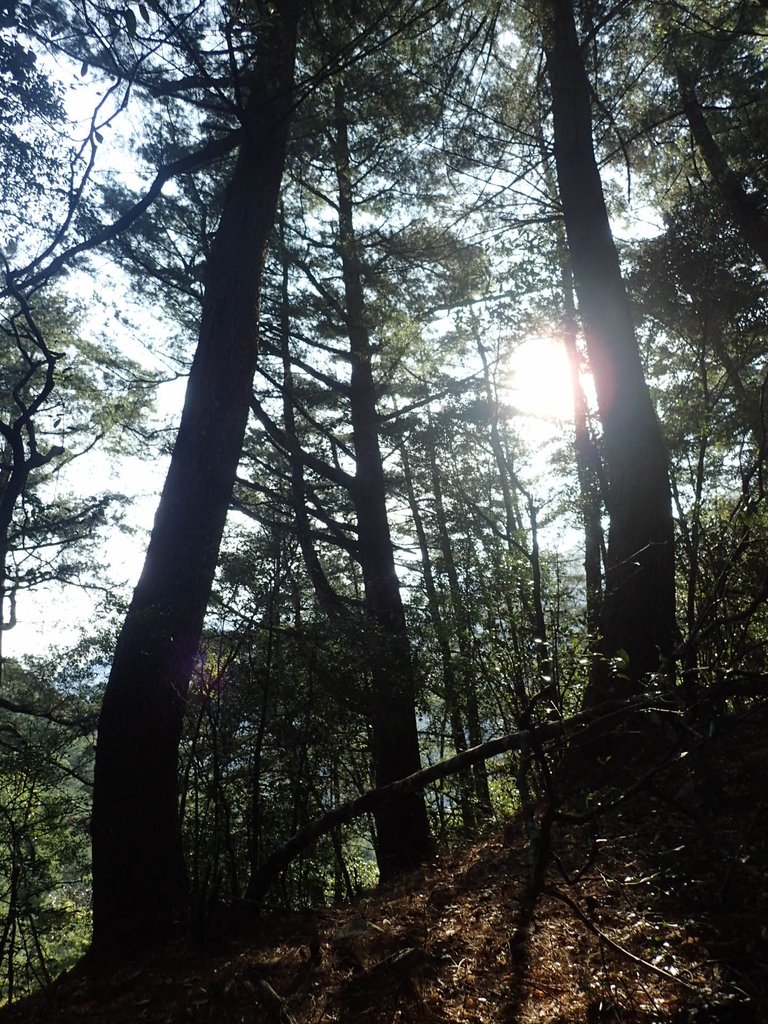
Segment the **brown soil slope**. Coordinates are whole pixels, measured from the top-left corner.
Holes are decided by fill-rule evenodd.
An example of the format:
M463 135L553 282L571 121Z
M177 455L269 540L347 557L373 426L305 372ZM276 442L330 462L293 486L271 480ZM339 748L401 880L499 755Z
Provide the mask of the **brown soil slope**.
M235 933L208 949L175 949L99 977L80 967L33 1001L0 1012L0 1022L203 1024L322 1024L403 1024L428 1022L590 1024L601 1022L768 1022L768 716L753 714L735 718L713 738L701 740L686 755L674 754L623 801L615 790L565 805L552 823L551 848L541 891L532 893L529 851L522 824L517 821L473 846L442 857L422 871L356 905L242 923ZM635 782L652 766L638 766Z

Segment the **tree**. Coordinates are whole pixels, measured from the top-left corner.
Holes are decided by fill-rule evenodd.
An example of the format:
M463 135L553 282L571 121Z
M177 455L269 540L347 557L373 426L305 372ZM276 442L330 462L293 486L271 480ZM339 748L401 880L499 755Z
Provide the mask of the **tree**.
M417 317L427 317L425 297L407 277L409 267L436 292L423 267L443 273L449 284L473 266L459 266L462 252L449 233L429 223L424 196L430 176L430 159L418 151L422 137L432 133L431 107L407 79L389 92L384 103L374 98L379 80L394 73L395 58L412 52L401 42L398 50L381 49L316 92L302 112L291 157L281 238L285 243L279 301L280 368L259 367L268 386L255 403L258 418L288 466L295 527L318 599L326 614L362 629L374 776L383 783L418 769L419 753L415 705L416 679L389 522L388 481L384 471L383 414ZM406 794L375 812L377 857L382 876L419 862L430 847L422 795ZM359 563L364 593L364 614L329 584L312 537L308 514L328 526L329 492L339 494L334 526L344 517L346 540L336 530L336 539ZM408 209L387 184L398 177L416 207ZM275 392L281 397L283 425L276 423ZM346 28L330 17L339 37ZM392 281L392 265L404 280ZM322 539L334 543L330 528Z
M514 428L504 396L505 355L562 303L572 352L576 334L570 268L598 392L610 527L606 594L599 621L604 662L586 701L634 688L675 655L673 531L666 451L647 386L597 163L608 142L599 133L620 108L616 92L602 123L597 116L611 72L590 84L572 2L543 0L540 8L554 121L542 130L539 119L538 83L532 55L512 31L493 36L498 5L378 5L361 20L355 7L316 5L297 51L300 2L221 5L214 24L210 5L45 5L57 30L50 45L107 82L119 108L141 96L155 123L137 142L137 165L156 168L143 193L90 177L88 162L62 191L67 214L49 247L10 277L6 294L17 303L5 338L35 370L44 401L54 394L59 357L29 308L43 279L99 244L136 271L137 289L199 337L182 420L146 563L118 643L101 717L93 824L95 954L139 948L168 934L187 912L184 837L193 855L192 885L200 903L246 892L244 865L257 878L268 847L319 807L366 788L418 770L421 758L477 744L499 723L526 719L549 697L566 643L581 650L573 625L580 611L564 592L560 564L546 556L542 504L518 471ZM694 380L685 347L691 339L702 397L720 360L734 428L752 447L742 486L757 495L764 434L756 396L762 326L746 351L725 331L700 336L665 309L664 329L674 336L677 382ZM219 545L239 466L235 506L257 522L255 555L232 551L251 589L258 627L226 621L216 669L211 637L201 633L217 566L226 578ZM391 803L373 806L382 875L420 861L430 848L424 797L398 789ZM704 469L695 482L691 515L676 448L675 497L691 578L685 609L692 632L701 620L701 579L724 558L701 548L702 502L713 430L696 430ZM20 425L7 424L8 451L23 432L26 449L6 466L10 504L34 492L35 474L62 456L29 425L33 387L10 382ZM590 629L599 595L600 511L594 452L582 406L577 438L583 494L588 497ZM474 766L433 805L446 823L455 800L469 829L494 796L486 773ZM584 40L614 39L615 14L584 3ZM543 225L559 215L547 179L550 135L569 250ZM319 724L334 717L355 754L324 748ZM279 822L266 826L260 811L274 805L273 776L285 803ZM343 890L344 841L336 834L328 855ZM274 543L280 568L267 586L262 552ZM730 161L748 169L743 151L719 133ZM693 266L676 252L673 270L691 286ZM610 676L610 660L628 662L629 683ZM87 146L102 146L104 124L93 120ZM745 274L745 304L755 313L755 280ZM710 309L696 280L696 315ZM179 736L185 736L181 792L178 783ZM761 600L757 579L745 571L742 582ZM643 300L661 311L661 286ZM311 892L308 871L294 891ZM513 36L506 69L503 40ZM293 85L296 59L304 84Z
M375 648L371 702L373 761L377 786L386 785L419 769L420 759L415 717L415 686L408 638L387 514L385 478L379 440L376 390L372 369L372 349L363 286L361 257L354 222L348 120L344 83L337 83L334 92L334 153L338 190L339 241L351 366L350 383L350 411L356 466L353 494L357 520L359 556L364 579L366 608L370 616L370 640ZM430 847L426 810L420 793L384 804L377 812L377 857L382 877L389 877L424 860Z
M0 916L0 999L10 1002L47 983L84 953L89 939L88 847L87 834L92 763L92 733L96 717L92 703L93 677L82 687L77 683L76 651L68 651L65 673L61 672L61 660L37 659L22 666L9 658L4 681L4 696L0 701Z
M3 360L0 375L0 665L2 661L2 634L15 626L18 595L49 582L94 585L87 556L122 501L121 495L98 491L89 497L74 496L66 490L66 469L97 445L110 452L127 452L135 447L134 440L141 432L153 380L148 375L141 381L138 366L118 354L105 340L100 344L82 339L81 312L58 292L41 290L29 300L18 290L0 308L0 351Z
M760 43L766 24L766 13L755 5L742 2L724 5L714 12L689 11L687 19L676 12L665 12L657 16L671 44L668 59L672 65L678 88L680 104L694 144L703 161L712 184L727 214L764 266L768 269L768 216L765 211L768 185L764 172L768 134L768 123L763 92L763 64Z
M54 184L67 161L61 152L59 132L64 121L63 90L42 68L33 44L34 35L45 21L45 13L36 5L19 0L0 5L0 92L4 113L0 121L0 149L3 153L4 171L0 187L0 208L3 224L1 242L4 257L10 257L29 246L33 233L44 225Z
M740 653L736 634L761 618L761 586L746 566L762 532L763 470L766 436L764 422L765 363L764 358L768 311L760 270L742 236L704 186L690 181L685 192L665 212L665 231L632 247L630 284L641 337L670 452L673 492L680 537L678 595L687 638L682 655L683 681L691 701L700 699L727 664L752 662L752 654ZM738 604L746 611L739 628L723 626L723 618L734 618Z
M293 76L300 3L287 0L278 8L260 11L263 20L255 27L255 68L249 96L242 110L241 143L224 199L222 215L208 262L199 339L189 379L184 408L143 571L120 634L100 716L93 806L94 955L107 955L156 942L178 925L186 904L186 878L177 811L177 756L189 679L194 664L246 426L257 352L259 295L266 248L275 217L291 111L295 103Z
M163 767L165 783L156 789L163 795L158 797L157 804L163 807L147 815L147 808L142 808L142 817L157 821L161 818L166 822L161 839L163 849L169 850L173 844L170 840L173 827L169 820L172 797L170 781L170 751L176 743L179 724L179 709L183 704L186 686L181 680L182 675L188 675L193 655L194 637L200 632L196 613L185 613L179 606L192 601L202 616L205 602L202 596L194 597L195 588L188 577L172 585L168 581L171 567L180 556L178 550L190 541L183 538L183 531L179 531L180 509L186 511L189 521L195 520L199 528L200 506L194 507L194 488L190 485L189 493L184 494L170 516L166 512L174 501L174 489L178 484L175 474L183 475L178 468L182 463L182 440L186 444L190 441L185 432L190 421L185 411L175 452L168 483L158 516L155 532L150 548L147 566L141 580L118 647L115 663L105 699L103 720L100 732L104 738L99 749L105 751L102 763L101 752L97 762L96 791L94 814L94 849L108 850L126 846L123 841L137 833L124 829L118 830L119 836L114 836L103 822L110 821L115 812L103 810L107 803L101 794L115 788L117 796L108 802L118 805L129 800L127 781L117 782L117 764L121 759L119 733L123 723L112 723L115 716L112 706L128 699L128 675L134 672L133 655L128 653L138 646L144 659L153 663L153 670L162 662L173 644L163 640L149 641L143 633L151 616L151 628L173 633L175 644L184 643L188 649L173 668L179 676L165 686L165 695L156 699L168 714L155 713L157 706L152 695L148 697L144 692L148 687L153 694L152 682L142 686L132 714L137 721L151 720L156 732L147 739L145 750L135 751L138 744L132 743L131 748L134 763L149 764L153 757L162 757L158 752L162 747ZM160 866L153 860L153 867L159 882L146 882L149 872L143 872L132 855L124 853L123 858L132 861L132 879L140 878L152 894L148 901L159 907L163 899L167 900L169 920L174 914L174 908L183 904L181 892L181 860L177 845L176 853L169 853ZM102 919L108 920L115 916L109 906L110 895L116 888L116 879L123 869L117 866L114 857L101 855L95 858L95 891L101 891L103 899L95 902L95 947L101 946ZM208 277L203 305L201 339L206 337L208 306L212 290L212 271L221 255L221 247L228 215L227 201L233 197L231 182L224 203L221 223L208 262ZM423 810L418 824L422 833L422 840L417 844L414 834L412 843L405 841L399 820L388 829L390 841L397 844L401 858L407 857L409 863L422 856L425 844L426 820ZM210 418L192 444L198 453L205 449L208 457L217 460L217 470L226 465L226 459L222 462L222 449L214 443L214 455L207 450L215 434ZM205 568L202 576L210 582L221 530L217 525L210 535L217 534L216 542L204 556ZM209 513L213 517L209 504L218 502L216 487L212 489L210 476L198 474L197 484L204 492ZM401 745L391 735L389 741L378 730L380 758L383 762ZM236 364L237 388L222 387L222 401L225 394L232 405L232 396L237 393L242 380L248 377L248 367L241 362ZM155 95L162 94L162 86L142 69L135 80ZM174 531L175 548L171 544L170 553L159 570L160 559L166 559L165 548L155 539L161 535L164 522L168 532ZM191 409L192 398L197 380L196 371L204 349L201 343L194 363L185 410ZM409 744L408 758L418 757L415 728L411 697ZM248 83L251 98L245 106L243 114L246 124L252 110L259 84L259 80ZM155 617L166 605L173 605L174 611L168 613L168 620L156 626ZM130 904L135 908L141 901L136 899L136 891L130 896L131 882L120 905ZM191 159L180 158L172 163L178 169L192 167ZM195 536L196 547L200 549L201 529L208 546L208 535L203 525ZM201 371L207 378L204 386L207 387L214 375L213 368ZM115 62L120 66L122 61L118 57L105 62L103 58L98 58L104 68ZM405 802L416 806L421 804L421 797L406 797ZM204 100L199 100L200 109L216 108L216 104L206 104ZM224 152L231 142L222 141L216 152ZM383 702L379 698L379 718L384 717ZM230 283L229 296L235 296L235 286ZM152 897L159 892L163 894L160 903ZM160 653L150 654L154 643ZM199 87L202 82L193 76L193 83ZM322 67L319 72L320 78L328 72ZM270 83L270 88L281 89L279 81L277 85ZM99 881L102 869L107 882ZM163 583L157 582L156 575L164 576ZM372 22L379 25L381 13ZM125 226L126 214L118 222ZM244 151L241 147L239 161L242 162ZM286 104L283 94L279 92L279 99ZM198 588L200 596L204 593L204 586ZM237 214L229 225L234 228ZM222 511L216 503L216 516ZM395 858L384 856L385 861L390 862ZM152 591L155 585L160 597ZM126 887L123 879L120 884L125 891ZM129 35L135 35L135 24L133 33L129 28ZM167 866L175 858L175 865ZM405 685L406 699L408 686L407 681ZM231 238L224 244L231 245ZM400 769L390 768L391 773ZM162 674L162 665L157 671ZM123 693L123 698L114 695ZM238 173L236 164L235 181ZM387 7L383 13L390 13ZM218 489L223 494L223 486ZM387 714L391 710L387 704ZM176 705L169 711L170 705Z
M644 674L658 670L672 656L675 640L674 535L665 445L643 373L629 304L611 231L593 145L590 88L577 33L572 0L546 0L543 6L543 34L552 99L554 157L574 280L599 407L607 487L606 502L610 521L605 592L601 616L602 654L609 659L624 652L635 690ZM587 699L600 700L606 693L605 679L597 677Z

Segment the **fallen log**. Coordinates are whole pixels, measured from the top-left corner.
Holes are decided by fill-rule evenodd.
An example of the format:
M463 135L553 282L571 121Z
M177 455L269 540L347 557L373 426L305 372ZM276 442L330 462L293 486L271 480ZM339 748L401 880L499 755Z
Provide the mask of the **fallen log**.
M549 722L492 739L387 785L367 792L334 808L302 828L267 858L251 878L244 903L260 902L279 872L283 870L300 854L335 827L348 823L398 794L422 789L431 783L498 755L534 742L540 745L570 735L570 743L578 739L573 733L600 725L602 730L612 721L640 712L677 713L675 709L663 706L658 697L608 701L565 720Z

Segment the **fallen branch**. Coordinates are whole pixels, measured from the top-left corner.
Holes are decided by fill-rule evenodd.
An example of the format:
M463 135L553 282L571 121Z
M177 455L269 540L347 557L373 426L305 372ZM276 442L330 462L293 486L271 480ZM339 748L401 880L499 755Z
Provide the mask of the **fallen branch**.
M575 901L554 887L547 886L544 891L548 895L567 905L590 931L610 948L628 960L648 970L665 979L692 991L700 991L699 987L691 984L668 971L636 955L607 936L584 912Z
M259 979L253 984L249 984L253 991L257 1001L276 1024L296 1024L296 1020L287 1007L285 1003L265 979Z
M667 712L671 709L659 706L658 699L640 698L632 700L610 701L563 721L547 723L490 740L388 785L370 791L329 811L300 830L281 847L272 853L251 877L246 896L246 901L259 901L264 895L278 872L282 871L300 854L333 828L351 821L399 794L421 790L431 783L459 772L471 766L534 741L539 744L563 738L565 733L594 726L598 721L604 728L610 722L641 711L658 711Z

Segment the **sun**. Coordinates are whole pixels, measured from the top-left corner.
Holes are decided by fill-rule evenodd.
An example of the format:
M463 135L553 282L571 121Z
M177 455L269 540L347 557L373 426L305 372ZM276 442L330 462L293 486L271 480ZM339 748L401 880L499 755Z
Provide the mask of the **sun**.
M572 372L567 352L562 341L550 336L528 336L510 355L507 372L507 386L510 404L518 415L550 426L553 431L565 423L572 423L574 414L574 406Z

